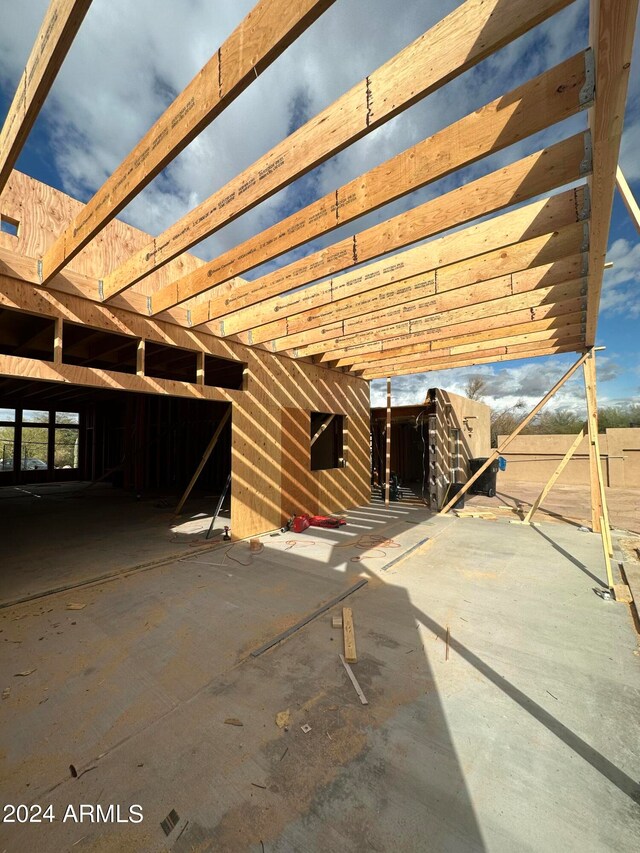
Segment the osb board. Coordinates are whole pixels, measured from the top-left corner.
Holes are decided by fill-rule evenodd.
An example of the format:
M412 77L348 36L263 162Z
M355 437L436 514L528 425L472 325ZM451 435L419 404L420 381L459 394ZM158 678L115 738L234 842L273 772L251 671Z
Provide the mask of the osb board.
M33 286L11 277L0 276L0 305L55 317L59 316L94 327L121 332L241 360L247 364L246 391L219 391L219 398L233 402L232 431L232 534L243 538L280 527L286 513L298 511L289 473L301 461L294 456L286 410L298 410L298 423L308 419L310 410L346 414L349 433L347 467L328 471L304 472L308 497L304 509L311 512L337 511L367 502L369 495L369 387L366 381L344 373L218 339L213 336L67 294ZM38 258L80 203L15 171L11 180L11 190L0 198L2 212L21 221L19 238L0 233L0 246ZM92 242L73 263L79 273L95 276L105 258L116 264L125 257L130 247L142 244L149 236L116 220L107 227L103 239ZM34 360L29 375L37 379L39 363L49 378L56 375L52 367ZM126 388L129 377L113 373L116 387ZM109 381L109 372L85 370L91 372ZM68 381L60 370L59 381ZM281 471L289 472L283 483Z
M0 198L0 214L11 217L20 223L18 238L0 232L0 246L10 249L28 257L40 259L66 227L84 207L82 203L65 194L14 169ZM109 223L83 251L68 264L68 269L95 278L96 282L122 263L134 252L148 244L150 235L117 219ZM193 255L185 254L145 279L132 289L147 295L166 285L169 279L192 271L204 263Z

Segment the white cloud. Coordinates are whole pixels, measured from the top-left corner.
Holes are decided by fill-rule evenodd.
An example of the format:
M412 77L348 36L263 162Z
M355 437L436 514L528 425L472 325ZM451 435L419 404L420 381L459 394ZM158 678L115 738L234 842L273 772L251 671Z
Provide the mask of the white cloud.
M640 285L640 242L632 244L622 237L613 242L607 253L607 261L613 262L613 268L605 270L601 298L601 311L606 314L615 315L624 315L631 318L640 317L640 300L638 296L638 289Z

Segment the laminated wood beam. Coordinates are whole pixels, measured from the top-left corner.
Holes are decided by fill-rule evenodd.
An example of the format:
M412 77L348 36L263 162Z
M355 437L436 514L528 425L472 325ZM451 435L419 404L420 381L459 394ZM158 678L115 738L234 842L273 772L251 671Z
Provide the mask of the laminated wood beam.
M576 310L541 320L531 320L524 311L520 316L520 322L510 322L507 314L492 318L494 322L475 321L471 324L472 332L463 334L457 332L458 326L438 330L434 333L426 333L417 340L410 336L406 337L402 343L394 348L354 355L350 353L330 360L339 368L346 367L359 369L361 364L372 363L417 353L431 352L435 354L444 348L453 353L455 347L498 340L502 344L502 339L523 336L528 337L535 333L562 334L567 328L575 335L575 328L584 330L583 325L585 316L579 303Z
M588 173L590 167L584 150L590 146L582 133L550 147L379 224L321 251L301 259L251 282L235 283L231 292L226 285L215 289L214 294L208 301L191 307L191 318L193 324L221 317L224 334L237 333L258 324L254 319L270 309L280 313L288 306L300 304L300 294L286 295L287 291L353 267L480 217L551 191ZM460 235L443 238L448 246L460 241ZM388 266L393 260L386 260L382 266ZM310 289L303 293L309 298Z
M467 0L445 18L269 152L230 183L202 203L111 274L107 280L110 292L117 292L188 249L257 204L470 68L492 53L568 5L573 0L512 0L506 5L500 0ZM283 3L284 7L299 5Z
M384 378L388 373L393 376L404 375L412 375L437 370L441 370L495 363L518 359L547 356L562 353L583 351L583 346L581 340L562 346L543 347L537 344L527 345L514 350L504 347L473 356L458 356L439 359L421 364L411 363L407 364L399 363L386 368L386 372L378 370L364 371L356 371L356 375L364 379L369 380Z
M404 304L401 308L384 309L297 333L283 336L271 342L270 347L274 352L286 352L296 357L317 355L331 349L379 340L381 336L428 330L434 323L438 325L476 319L488 313L494 314L525 308L534 308L578 295L578 282L581 296L586 294L586 276L582 277L585 255L573 255L547 264L490 279L470 286L446 297L447 303L441 307L441 299L430 297Z
M593 173L590 181L591 195L594 200L594 212L590 228L588 315L587 320L587 344L593 345L595 340L604 266L607 248L621 137L622 133L638 6L638 0L590 0L590 41L594 52L596 97L588 116L593 148Z
M564 192L397 254L359 269L284 296L268 299L258 305L229 314L220 322L220 334L237 334L251 329L253 342L264 342L280 335L257 329L285 317L289 333L336 320L336 304L342 302L341 311L346 310L348 298L352 316L384 307L381 299L399 291L398 282L403 282L403 292L393 304L470 283L462 270L452 270L451 265L478 256L492 266L489 274L479 275L476 280L493 277L498 273L513 270L515 249L505 252L502 259L487 255L490 249L498 250L504 247L525 246L520 253L528 251L532 260L558 242L556 231L572 250L562 252L561 256L579 251L584 238L577 243L561 229L579 221L578 231L582 232L581 216L587 215L582 190L578 189ZM412 296L406 291L405 279L420 277L423 281L414 280ZM441 267L450 267L445 274ZM539 264L546 261L540 256Z
M1 194L51 87L66 56L76 34L91 4L91 0L51 0L23 72L0 134L0 190Z
M333 0L261 0L163 114L44 255L43 262L43 281L47 282L57 273L170 162L206 127L267 67L332 4Z
M627 210L630 218L639 234L640 234L640 207L634 197L630 187L619 165L616 174L616 185Z
M339 321L347 321L372 312L395 308L398 315L415 300L424 301L431 297L433 311L443 311L471 304L472 294L466 287L497 277L502 277L503 287L485 298L509 295L510 289L509 274L550 262L580 252L583 238L582 223L574 223L547 234L463 261L439 268L372 290L286 319L286 327L289 334L299 333ZM253 343L262 343L281 335L279 322L252 329L249 336Z
M499 336L499 332L473 343L457 344L453 338L451 345L432 350L428 343L404 348L397 354L382 354L378 357L360 361L350 366L355 370L387 369L391 364L401 362L405 364L416 363L453 356L467 356L473 353L483 354L485 350L493 351L506 348L528 347L529 345L558 346L563 345L568 341L583 341L584 326L578 314L578 321L559 329L552 329L528 333L524 331L508 336Z
M155 313L226 282L225 286L211 292L212 297L223 297L225 301L222 313L250 304L260 298L260 288L251 282L243 283L234 278L276 257L451 173L567 117L585 107L586 55L581 53L495 100L297 212L153 294L151 310ZM288 284L288 274L303 275L308 266L312 271L315 258L327 263L334 258L330 273L343 268L335 265L344 258L362 254L357 245L358 236L341 241L321 253L283 270L281 278L271 278L271 289L265 296L277 294L279 284ZM104 283L105 299L115 293L107 277ZM431 222L431 229L437 228L437 222ZM584 175L589 165L586 157Z
M485 311L481 313L476 309L457 309L437 315L435 320L423 330L411 332L410 321L360 336L352 336L355 343L339 348L324 347L318 358L319 363L340 359L357 358L364 355L387 352L408 344L417 344L437 341L450 336L475 333L479 328L486 331L524 323L545 322L550 325L564 315L584 311L586 304L585 298L580 294L581 282L573 282L575 297L558 301L553 300L546 304L512 310L508 298L484 304ZM476 313L470 319L457 321L469 313ZM501 303L501 307L496 308L494 303Z
M485 462L466 482L461 490L440 510L441 514L446 514L461 496L467 492L470 487L489 467L533 419L538 413L585 361L590 353L585 353L565 373L552 388L518 425L507 438L502 441L497 449L493 451Z

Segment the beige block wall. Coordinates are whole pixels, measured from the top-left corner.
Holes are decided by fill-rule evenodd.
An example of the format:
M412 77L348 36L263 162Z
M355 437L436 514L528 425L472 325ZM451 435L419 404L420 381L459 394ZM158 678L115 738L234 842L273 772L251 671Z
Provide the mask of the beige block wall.
M574 435L520 435L512 442L504 456L507 461L507 470L499 475L502 486L518 481L543 483L548 480L574 440ZM603 473L606 484L611 487L640 488L640 428L610 429L599 436ZM557 482L568 485L588 485L589 479L588 438L584 438L575 454L562 473ZM498 436L498 443L502 442L507 436Z

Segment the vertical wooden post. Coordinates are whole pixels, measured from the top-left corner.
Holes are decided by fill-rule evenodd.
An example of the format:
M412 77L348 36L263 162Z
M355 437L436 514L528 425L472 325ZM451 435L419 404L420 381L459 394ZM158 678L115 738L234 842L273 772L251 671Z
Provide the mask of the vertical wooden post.
M145 340L141 339L138 343L137 347L136 362L136 376L145 376Z
M387 376L387 407L386 430L386 452L385 475L385 505L389 507L390 501L390 487L391 465L391 378Z
M61 317L55 318L54 333L54 344L53 361L57 364L62 364L63 330L63 321Z
M198 385L205 385L205 352L200 350L197 354L197 381L196 379Z
M591 492L591 508L592 528L593 532L601 532L600 518L604 515L603 504L603 489L601 489L601 472L599 451L596 388L595 358L592 351L583 365L587 411L587 416L589 443L590 482Z

